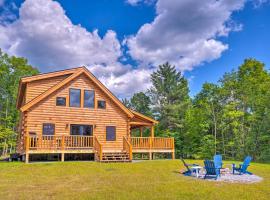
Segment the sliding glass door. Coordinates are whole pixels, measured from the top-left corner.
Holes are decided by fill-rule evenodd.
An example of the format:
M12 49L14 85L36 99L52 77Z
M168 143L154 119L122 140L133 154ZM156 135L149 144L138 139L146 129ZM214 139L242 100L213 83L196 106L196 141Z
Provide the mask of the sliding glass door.
M93 134L93 125L87 125L75 124L71 124L70 127L70 135L88 136L92 136Z

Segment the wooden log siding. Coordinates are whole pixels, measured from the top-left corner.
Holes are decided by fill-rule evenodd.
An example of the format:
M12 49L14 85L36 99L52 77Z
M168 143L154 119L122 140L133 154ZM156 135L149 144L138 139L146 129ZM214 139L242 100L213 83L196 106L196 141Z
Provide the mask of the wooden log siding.
M64 76L54 77L49 79L45 79L31 82L27 83L26 104L27 103L41 94L49 89L63 80L69 76L67 75L62 75Z
M109 150L123 150L123 136L127 136L127 115L105 94L97 87L96 87L92 81L82 74L63 87L32 107L28 113L28 129L30 132L34 132L38 135L42 135L42 123L55 123L55 135L70 135L70 124L86 124L93 125L94 129L93 131L95 136L97 136L99 140L103 146L104 150L108 149ZM68 103L67 101L67 106L56 106L55 102L56 96L65 97L68 99L69 93L69 88L77 88L82 90L82 94L84 90L95 90L95 96L96 100L106 100L106 109L90 108L83 108L83 104L81 108L69 107ZM106 126L116 126L116 141L106 141Z

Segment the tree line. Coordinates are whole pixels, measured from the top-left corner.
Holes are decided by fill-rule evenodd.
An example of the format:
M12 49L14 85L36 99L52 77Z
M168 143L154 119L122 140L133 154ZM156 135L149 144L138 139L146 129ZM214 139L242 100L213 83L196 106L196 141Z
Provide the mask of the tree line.
M145 93L141 92L134 94L131 99L124 99L123 103L128 107L149 116L156 118L159 122L156 128L156 135L161 136L171 136L175 137L176 155L188 158L210 158L217 153L222 154L225 159L241 160L245 155L251 155L254 160L263 161L270 161L270 74L266 69L264 64L254 59L246 59L237 69L224 74L216 84L212 83L204 83L201 90L195 97L191 98L189 94L188 81L176 68L168 63L159 66L157 70L151 76L152 87Z
M0 50L0 157L5 156L11 153L15 152L18 128L19 114L16 108L16 104L18 88L20 78L24 76L34 75L39 73L39 71L28 64L26 59L13 56L9 56Z
M173 66L168 63L160 65L156 71L151 74L152 87L148 91L136 93L129 99L123 99L123 103L130 108L158 120L159 124L155 127L157 136L171 136L175 138L176 155L188 158L210 158L216 153L222 154L225 159L241 159L246 155L251 155L254 160L265 161L270 161L270 74L266 69L264 64L254 59L247 59L237 69L224 74L216 84L212 83L204 83L201 90L195 97L190 97L188 83L187 79ZM40 73L37 69L28 64L26 59L13 56L9 56L0 50L0 151L1 155L6 155L15 151L16 141L17 137L19 116L16 106L16 102L19 82L20 78L24 76L34 75ZM149 131L145 130L144 134L148 137Z

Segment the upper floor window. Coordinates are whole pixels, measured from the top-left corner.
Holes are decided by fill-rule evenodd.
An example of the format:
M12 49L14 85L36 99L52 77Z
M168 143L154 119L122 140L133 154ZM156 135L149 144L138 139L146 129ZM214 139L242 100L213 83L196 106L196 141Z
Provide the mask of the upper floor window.
M55 124L51 123L44 123L43 126L43 130L42 134L45 135L54 135L55 133Z
M94 100L95 94L93 90L84 90L84 107L89 108L94 108Z
M102 100L98 100L98 108L105 109L106 107L106 101Z
M69 103L70 107L81 107L81 90L79 89L70 89L69 92Z
M56 106L66 106L66 98L64 97L57 97L56 100Z

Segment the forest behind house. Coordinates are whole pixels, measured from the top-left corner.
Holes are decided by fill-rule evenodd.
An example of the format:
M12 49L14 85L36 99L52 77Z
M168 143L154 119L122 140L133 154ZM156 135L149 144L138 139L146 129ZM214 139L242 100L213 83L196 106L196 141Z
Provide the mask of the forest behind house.
M171 136L175 138L176 157L182 156L186 158L210 158L216 153L222 154L225 159L231 159L235 160L242 159L246 155L251 155L255 161L270 161L270 74L263 63L254 59L246 59L241 66L230 72L225 73L217 83L204 83L200 92L194 97L190 97L188 82L181 72L177 71L175 67L167 63L160 65L156 71L151 74L151 80L152 86L148 91L136 93L129 99L123 99L123 103L128 107L158 120L159 124L155 128L155 136ZM38 74L38 70L30 65L25 58L10 56L0 51L0 154L4 157L11 153L15 152L19 114L16 108L16 103L19 81L21 77ZM148 131L146 130L143 136L148 136Z

